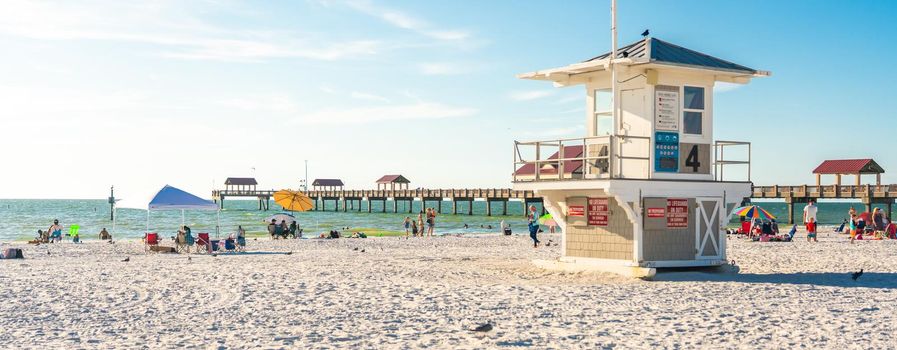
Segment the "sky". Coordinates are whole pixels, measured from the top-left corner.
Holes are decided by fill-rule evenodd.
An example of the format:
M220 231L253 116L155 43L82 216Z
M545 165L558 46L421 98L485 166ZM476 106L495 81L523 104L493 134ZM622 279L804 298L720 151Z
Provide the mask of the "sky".
M206 197L229 176L256 176L262 188L298 187L308 161L308 178L342 178L349 188L369 189L381 175L398 173L410 178L412 187L510 188L513 141L584 136L585 112L583 87L554 88L551 83L516 79L516 74L578 62L610 50L609 1L403 1L357 0L235 1L82 1L0 0L0 198L104 198L113 184L119 193L146 193L170 184ZM726 86L715 91L715 139L751 141L753 149L753 181L757 184L801 184L815 182L811 170L824 159L874 157L888 172L883 181L897 183L897 155L892 150L894 126L893 87L897 77L892 61L897 55L897 1L659 1L623 0L617 5L620 44L634 42L647 27L651 36L773 74L742 86Z

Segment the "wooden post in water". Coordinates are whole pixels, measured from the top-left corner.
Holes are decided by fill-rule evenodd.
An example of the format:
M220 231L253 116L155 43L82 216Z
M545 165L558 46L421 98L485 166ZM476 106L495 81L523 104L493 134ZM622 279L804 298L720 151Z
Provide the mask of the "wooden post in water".
M492 216L491 201L491 199L490 198L486 198L486 203L485 201L486 207L486 215L488 216Z
M457 214L457 200L454 198L452 198L452 214L455 215Z
M382 213L386 213L386 203L387 201L385 197L384 198L382 201Z
M503 216L507 216L507 205L508 201L507 200L503 200L505 201L502 201L502 214Z
M474 202L472 198L468 200L468 215L473 215L473 204Z

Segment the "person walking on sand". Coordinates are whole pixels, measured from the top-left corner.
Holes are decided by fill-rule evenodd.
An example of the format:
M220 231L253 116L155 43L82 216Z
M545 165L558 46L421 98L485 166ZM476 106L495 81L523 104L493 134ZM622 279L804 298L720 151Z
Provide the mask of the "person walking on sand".
M405 236L406 240L408 238L410 234L411 222L412 221L411 218L406 216L404 220L403 224L405 231Z
M810 218L808 222L806 223L807 235L807 240L809 243L812 239L813 242L818 242L817 237L817 227L816 222L814 218Z
M534 248L538 247L540 242L537 237L538 232L539 228L537 211L535 206L530 206L530 212L528 216L528 225L530 236L534 244Z
M806 225L812 218L814 222L818 221L817 216L818 209L816 205L814 200L810 200L808 204L803 208L803 223Z
M851 216L849 222L850 243L853 244L857 233L857 224L856 220L857 218L856 214L851 214ZM853 208L850 209L853 210Z

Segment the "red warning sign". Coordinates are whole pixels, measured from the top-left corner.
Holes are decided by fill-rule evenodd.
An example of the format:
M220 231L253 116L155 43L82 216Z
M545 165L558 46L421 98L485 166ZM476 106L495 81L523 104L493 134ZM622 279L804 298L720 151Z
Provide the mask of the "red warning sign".
M688 199L667 199L667 228L688 228Z
M568 211L567 215L570 216L574 216L581 217L585 216L585 207L580 205L572 205L568 206Z
M650 218L661 218L665 217L666 212L665 208L647 208L647 216Z
M587 217L588 225L595 226L608 226L609 208L609 203L607 198L588 198L588 212Z

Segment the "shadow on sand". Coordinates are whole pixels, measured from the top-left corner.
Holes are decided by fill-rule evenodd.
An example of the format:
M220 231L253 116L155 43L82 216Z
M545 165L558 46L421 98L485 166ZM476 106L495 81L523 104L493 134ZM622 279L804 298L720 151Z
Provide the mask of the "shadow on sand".
M868 288L897 289L897 273L864 272L855 282L851 277L851 272L800 273L745 274L740 273L737 267L723 267L714 269L660 269L652 280L658 282L699 282L703 281L718 282L758 283L806 285L855 288L855 287Z

